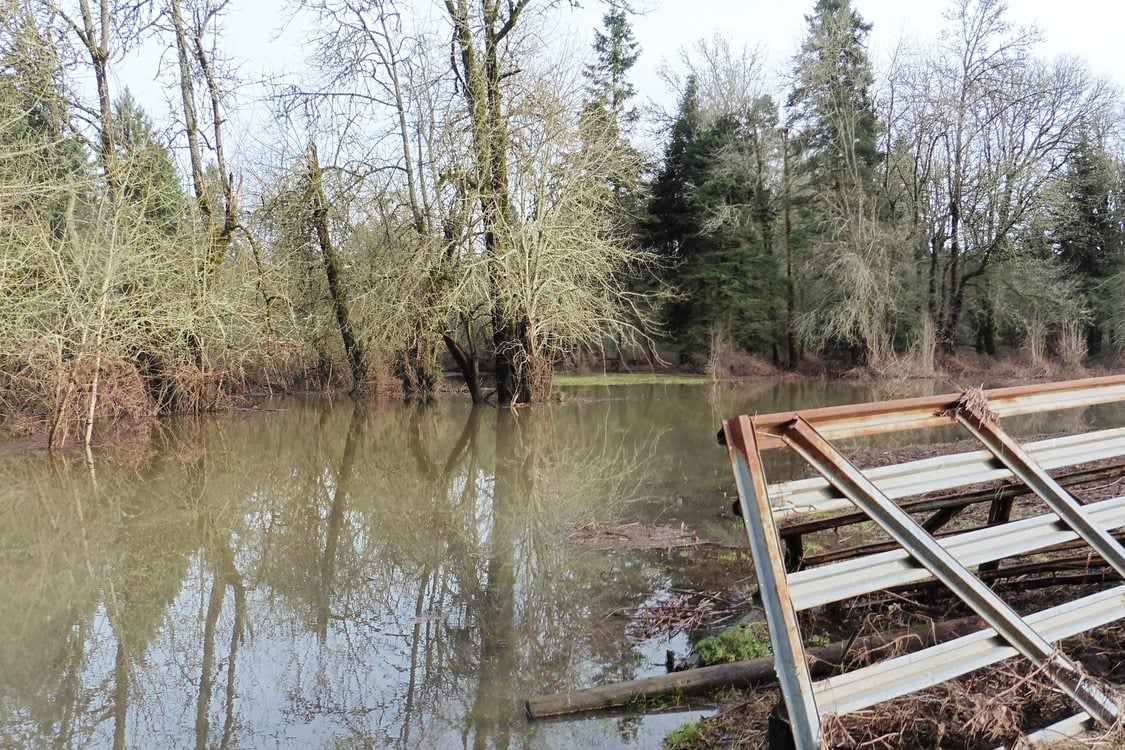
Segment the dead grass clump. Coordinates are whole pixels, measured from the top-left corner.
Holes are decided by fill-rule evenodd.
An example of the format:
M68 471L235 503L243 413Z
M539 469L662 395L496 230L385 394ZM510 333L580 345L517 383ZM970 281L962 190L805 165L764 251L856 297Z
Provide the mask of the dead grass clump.
M631 636L639 641L659 637L670 637L682 632L690 633L707 628L716 628L729 622L737 616L743 604L721 593L711 592L673 591L669 597L645 605L634 611L616 611L615 615L628 617L632 621Z
M184 413L200 413L212 411L228 410L244 402L242 385L239 381L229 376L223 371L213 371L202 368L194 364L181 364L168 368L163 379L163 386L170 393L176 411Z
M304 359L304 353L299 345L285 344L272 339L265 343L255 357L237 362L237 377L245 390L252 393L283 391L290 389L289 383L292 373L299 369L298 363Z
M992 386L1015 383L1020 383L1052 377L1057 369L1054 363L1043 358L1036 363L1022 356L1003 356L995 357L979 353L968 347L962 347L952 353L941 356L938 361L938 369L953 380L966 380L970 382L987 382Z
M856 379L865 379L869 377L884 381L915 379L933 379L939 375L937 360L938 340L936 328L927 315L910 349L900 353L890 351L877 361L872 361L867 365L857 369L850 375Z
M991 668L928 690L846 715L826 717L823 725L824 747L836 750L901 750L909 748L989 748L1001 745L1012 746L1023 735L1073 714L1075 710L1069 699L1029 666L1013 665L1009 667ZM692 748L731 747L764 750L769 747L765 707L780 699L776 692L758 691L752 702L733 706L702 722L698 742L691 744Z
M366 380L364 386L360 391L360 395L376 395L380 396L401 394L403 389L400 379L395 375L393 359L389 356L380 352L368 352L365 358ZM434 389L435 393L440 391L443 382L440 376Z
M85 354L65 359L46 347L34 347L21 354L6 357L0 365L0 411L6 415L2 426L8 435L27 435L50 432L64 443L67 436L80 435L92 415L94 423L106 419L136 419L151 415L153 410L142 381L133 365L123 360Z
M944 416L954 418L959 412L964 411L983 422L994 422L998 420L998 415L991 409L982 387L972 387L963 390L957 401L949 408L943 411L939 412L937 416Z
M970 677L949 682L926 691L844 716L829 717L825 722L826 745L835 748L871 748L875 750L898 750L902 748L941 747L993 747L1014 742L1024 732L1033 730L1072 713L1070 700L1027 664L1020 662L1007 667L984 670Z
M705 375L714 381L735 378L761 378L777 376L779 373L778 368L761 355L749 352L736 344L721 330L713 329L710 335L710 347L708 359L704 368Z

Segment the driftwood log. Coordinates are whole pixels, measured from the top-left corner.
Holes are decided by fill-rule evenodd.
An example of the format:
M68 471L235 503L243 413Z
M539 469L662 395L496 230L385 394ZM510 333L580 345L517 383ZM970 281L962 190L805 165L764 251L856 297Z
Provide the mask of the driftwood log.
M525 705L528 718L535 719L628 706L642 700L661 697L698 694L728 687L746 688L776 681L772 655L753 660L703 667L601 686L530 698ZM835 671L850 653L891 647L902 653L914 651L984 628L981 618L973 616L892 633L876 634L852 640L842 640L822 647L806 650L813 676L824 676Z

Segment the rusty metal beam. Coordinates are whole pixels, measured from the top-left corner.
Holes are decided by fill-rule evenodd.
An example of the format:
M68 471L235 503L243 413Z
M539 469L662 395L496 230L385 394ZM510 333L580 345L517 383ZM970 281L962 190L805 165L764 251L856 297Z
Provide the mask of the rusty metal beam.
M878 434L893 431L951 425L953 419L940 413L954 409L961 395L957 393L916 398L806 410L798 413L826 439ZM991 408L999 417L1004 417L1055 409L1064 409L1125 400L1125 374L1082 380L994 389L982 391ZM792 411L758 416L752 421L759 434L759 448L765 450L782 446L780 433L799 415Z
M1063 522L1073 530L1120 575L1125 579L1125 550L1110 533L1093 522L1080 504L1054 479L1025 452L1018 442L1014 441L990 416L962 407L956 410L956 419L1018 478L1047 504Z
M856 468L800 414L786 424L777 426L777 434L781 438L875 521L913 557L976 612L1007 642L1044 671L1056 684L1102 725L1111 726L1119 714L1113 699L1084 675L1073 662L1057 650L989 588L961 564ZM763 516L772 517L768 499L758 501L763 507L753 509ZM750 427L748 418L740 418L743 431ZM780 567L781 558L779 553L770 565ZM793 606L786 595L786 610L791 611ZM751 507L743 506L744 515L751 515Z
M819 750L821 741L821 724L814 697L812 682L794 607L789 594L780 541L770 507L765 474L751 421L745 416L723 422L724 432L737 487L768 626L776 671L789 717L796 750Z

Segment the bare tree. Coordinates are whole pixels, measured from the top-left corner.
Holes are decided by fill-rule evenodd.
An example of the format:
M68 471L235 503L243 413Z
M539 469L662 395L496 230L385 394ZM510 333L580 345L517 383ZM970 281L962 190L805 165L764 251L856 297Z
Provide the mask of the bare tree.
M192 185L204 224L212 234L212 250L209 257L208 272L221 265L230 247L235 232L240 228L239 205L242 186L229 167L224 142L224 93L216 66L213 29L230 1L197 0L185 10L183 0L170 0L167 12L170 17L175 38L177 66L185 132L188 143ZM201 142L206 142L196 100L196 80L203 83L210 112L210 150L213 154L219 195L215 197L207 183L207 170ZM214 205L216 199L221 202L221 208Z
M96 6L89 0L76 0L74 6L53 0L44 0L46 17L61 23L63 32L77 43L75 62L84 55L94 78L97 100L95 107L88 107L76 101L75 105L90 115L97 137L97 150L111 198L115 200L119 197L121 180L117 172L113 114L113 100L110 83L110 62L116 56L124 54L139 41L148 24L151 8L148 0L97 0Z
M970 292L979 291L978 337L984 350L994 352L994 316L987 287L992 265L1018 251L1016 235L1044 205L1045 190L1076 143L1083 124L1101 117L1111 100L1109 87L1093 78L1082 63L1067 58L1045 63L1032 54L1038 37L1036 30L1015 27L1006 19L1006 8L1000 0L958 0L949 16L951 31L938 57L929 61L925 89L919 92L920 115L915 122L928 118L933 124L913 138L920 158L929 164L931 221L930 308L940 322L941 339L947 348L956 340Z

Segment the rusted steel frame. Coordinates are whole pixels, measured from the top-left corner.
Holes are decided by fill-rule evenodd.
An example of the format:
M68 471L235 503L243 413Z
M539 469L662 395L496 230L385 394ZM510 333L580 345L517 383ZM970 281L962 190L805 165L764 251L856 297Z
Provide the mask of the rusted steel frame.
M1093 523L1080 504L1032 458L991 418L965 408L958 408L955 414L957 420L1018 478L1047 504L1055 514L1121 575L1125 578L1125 549L1104 529Z
M765 450L784 445L779 435L799 414L827 439L834 439L948 425L952 419L940 414L955 407L962 394L958 393L915 398L769 414L753 417L760 449ZM1004 417L1055 409L1073 408L1125 400L1125 374L1098 378L995 389L984 391L990 407L998 416Z
M968 506L959 504L943 508L935 512L922 523L923 529L929 534L934 535L964 510Z
M787 572L792 572L800 569L804 565L805 553L803 538L801 535L797 535L782 539L784 546L784 566Z
M800 415L781 430L783 440L838 488L859 508L864 511L912 556L989 624L1004 640L1039 667L1065 692L1103 725L1112 726L1118 714L1114 700L1091 681L1086 679L1071 660L1058 651L990 589L963 566L856 468L810 424Z
M744 416L724 421L724 432L735 477L744 521L748 536L773 650L775 669L788 713L796 750L816 750L820 749L821 731L820 719L813 695L812 681L795 611L790 598L779 538L773 519L763 465L750 418Z

